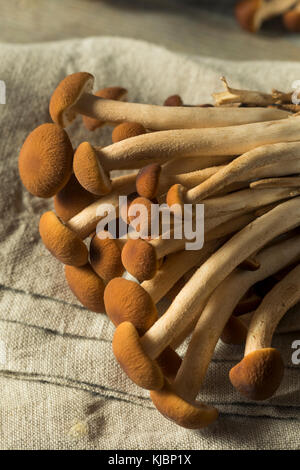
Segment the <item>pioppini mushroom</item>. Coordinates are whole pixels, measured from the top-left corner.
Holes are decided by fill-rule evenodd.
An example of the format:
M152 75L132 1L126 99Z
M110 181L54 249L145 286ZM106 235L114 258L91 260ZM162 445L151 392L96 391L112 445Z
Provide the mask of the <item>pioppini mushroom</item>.
M101 278L97 275L88 263L82 266L75 266L65 265L65 277L71 290L84 307L96 313L104 313L105 311L104 303L103 299L105 284Z
M134 281L123 278L114 278L106 285L104 300L107 313L113 323L117 325L123 321L129 321L134 324L140 333L145 331L157 320L157 312L154 306L188 270L195 266L200 265L221 245L222 239L207 242L201 250L193 251L183 251L169 255L162 265L160 269L153 278L140 284Z
M67 127L75 118L78 113L105 122L136 122L142 124L146 129L159 130L207 127L217 127L243 124L251 122L267 121L286 117L287 113L274 109L259 108L251 109L232 109L229 114L225 109L190 107L173 107L134 103L128 103L103 99L92 94L94 78L91 74L84 72L80 72L69 75L61 81L51 97L49 109L52 120L63 127Z
M133 137L144 134L146 133L146 129L141 124L132 122L125 122L116 126L112 133L112 142L114 143Z
M24 143L21 149L18 162L19 168L19 173L22 181L27 190L32 194L39 197L46 198L52 197L64 187L68 181L72 173L73 151L72 145L66 132L55 124L42 124L29 134Z
M88 250L83 240L94 231L98 223L104 215L99 215L97 210L100 204L104 204L111 205L118 209L119 201L119 195L126 195L133 191L135 184L135 174L131 174L115 178L112 192L88 206L69 220L63 224L53 211L49 211L43 214L40 220L39 229L42 240L47 249L52 253L52 255L65 264L76 266L82 266L86 264L88 260Z
M294 8L286 12L283 16L283 23L288 30L296 33L300 31L300 8L299 1Z
M246 30L251 32L255 32L259 30L263 22L273 17L281 15L287 11L297 3L297 0L241 0L236 4L235 9L235 15L241 27Z
M259 146L282 142L296 142L299 136L300 120L299 115L292 118L274 121L211 129L188 129L154 132L130 138L103 148L93 147L87 142L82 143L75 153L73 166L75 174L82 186L92 193L98 194L109 191L110 185L108 172L115 169L125 169L140 168L152 162L162 163L174 159L198 156L199 160L203 157L213 156L216 162L211 165L218 165L220 156L240 155Z
M73 173L65 186L54 196L54 207L56 215L60 218L65 222L67 221L80 212L86 207L93 203L97 197L91 193L90 193L82 187Z
M199 202L233 183L247 180L259 177L266 174L271 176L276 169L271 169L278 164L282 167L286 161L299 160L300 144L296 142L289 143L279 143L258 147L245 153L226 165L221 167L208 178L201 182L196 186L186 191L183 185L175 184L168 190L167 201L169 205L175 204L194 203Z
M109 87L101 89L94 93L94 95L100 98L105 99L121 101L125 101L127 99L128 91L124 88L117 86ZM85 126L89 131L93 131L102 126L106 124L111 124L86 116L82 116L82 119Z
M142 168L138 173L136 179L136 189L138 194L142 197L153 199L159 194L166 192L172 184L180 184L187 188L191 188L196 186L218 171L221 167L212 167L201 170L188 172L188 164L185 172L181 174L169 174L168 170L156 163L152 163Z
M253 400L264 400L271 397L276 391L281 383L284 371L284 365L279 351L271 346L273 334L279 322L286 312L300 300L300 265L298 265L267 294L253 316L249 326L244 355L243 360L231 369L229 376L231 382L236 389L242 394Z
M205 216L204 233L206 240L221 236L218 227L222 225L223 230L228 234L233 233L235 227L230 225L230 220L253 211L258 208L263 206L299 195L299 191L288 188L278 189L268 190L257 190L251 189L235 192L221 197L217 197L205 200L204 209ZM122 251L122 262L126 270L141 282L145 280L150 279L154 276L157 270L157 260L173 252L183 249L187 241L184 235L180 238L174 238L174 230L170 229L169 233L165 232L160 236L149 241L141 239L132 239L127 241ZM178 204L178 200L171 204Z
M193 331L192 337L183 361L173 385L176 392L189 400L191 397L195 398L199 391L203 383L217 343L226 325L239 301L249 289L254 284L266 278L286 266L300 259L299 235L287 240L282 241L263 249L256 255L260 263L260 268L254 272L237 270L233 271L224 281L220 283L209 298L201 313ZM245 330L241 333L245 334Z
M113 340L113 350L116 358L123 369L133 382L142 387L152 390L160 390L164 384L164 377L155 360L162 350L171 343L175 336L191 324L197 316L204 302L214 290L244 259L256 252L270 241L280 234L292 229L300 224L300 198L295 198L283 203L252 222L236 234L208 259L196 272L183 288L164 315L140 338L136 329L130 322L123 322L116 329Z
M111 280L122 275L124 270L121 260L121 253L122 247L119 240L108 237L100 238L98 232L92 237L89 249L89 253L90 263L93 269L103 280L107 284Z

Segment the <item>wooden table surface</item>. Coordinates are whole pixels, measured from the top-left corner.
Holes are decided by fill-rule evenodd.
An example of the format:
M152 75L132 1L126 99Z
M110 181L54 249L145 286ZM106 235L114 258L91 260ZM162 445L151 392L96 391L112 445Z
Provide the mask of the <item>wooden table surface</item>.
M20 43L50 41L78 37L108 35L137 38L163 45L172 50L186 53L240 60L247 59L261 59L298 60L300 56L300 39L284 32L282 28L267 28L258 35L252 35L240 30L233 17L232 11L235 0L175 0L0 0L0 41Z

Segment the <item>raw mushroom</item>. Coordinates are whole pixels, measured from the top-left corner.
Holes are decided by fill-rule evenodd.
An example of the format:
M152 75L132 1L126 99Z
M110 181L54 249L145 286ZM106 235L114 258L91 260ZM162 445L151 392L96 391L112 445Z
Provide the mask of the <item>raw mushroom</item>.
M260 177L266 173L272 175L272 171L274 172L273 166L280 165L280 169L284 165L286 161L299 161L300 143L296 142L289 143L278 143L259 147L249 151L238 157L225 166L217 167L217 171L204 181L195 186L187 191L185 190L184 186L178 184L174 185L168 190L167 201L170 206L173 204L196 203L208 197L233 183Z
M181 107L173 107L134 103L128 103L100 98L92 94L94 78L91 74L84 72L78 72L68 76L58 85L51 98L49 110L53 121L63 127L68 127L78 114L85 115L104 122L136 122L142 124L146 129L159 130L226 126L265 121L286 117L287 113L275 109L261 108L246 109L238 108L230 110L219 108Z
M84 266L71 266L65 265L65 276L71 290L83 306L96 313L104 313L105 309L103 300L105 285L102 279L98 276L95 273L89 264L85 264Z
M124 322L117 327L113 340L113 350L116 358L125 372L137 385L150 390L157 390L163 387L164 383L163 374L154 359L174 340L172 339L191 324L197 316L204 302L219 284L247 257L257 251L278 235L292 229L300 224L300 198L296 198L281 204L248 225L235 235L208 259L196 272L180 292L164 315L140 338L136 329L130 322Z
M263 22L273 17L278 16L284 13L296 4L298 0L241 0L236 4L235 9L235 13L237 20L241 26L243 28L251 32L255 32L259 30Z
M65 186L54 196L54 208L57 215L60 218L65 222L67 221L80 212L86 207L93 203L96 199L94 195L85 190L80 184L73 173Z
M231 219L237 218L258 208L269 204L273 202L282 200L297 196L300 191L287 188L282 189L260 190L248 189L226 195L205 200L204 208L205 218L204 232L206 240L234 232L234 225L230 224ZM175 239L173 229L159 236L159 237L149 241L138 239L128 240L122 251L122 262L126 270L141 282L145 280L150 279L154 276L157 270L157 260L173 252L183 249L187 241L184 236L179 239ZM225 224L225 233L220 234L219 228Z
M94 95L101 98L106 99L121 101L125 101L127 98L128 91L124 88L116 86L114 87L109 87L98 90ZM83 122L85 126L89 131L93 131L102 126L106 124L111 124L86 116L82 116Z
M285 26L289 31L297 33L300 31L300 5L299 3L291 10L286 12L283 16L283 22Z
M162 163L174 159L198 156L199 159L213 156L215 161L212 165L219 164L220 156L240 155L256 147L273 143L286 142L295 142L299 139L300 116L296 116L283 120L212 129L189 129L155 132L130 138L103 148L93 147L87 142L82 143L78 148L74 156L74 171L77 178L84 188L99 195L103 191L109 191L110 186L108 171L116 169L125 169L140 168L152 162Z
M147 330L157 320L157 313L155 305L188 270L195 266L200 265L221 245L222 240L218 239L207 243L201 250L193 251L183 251L171 254L166 260L154 278L141 284L124 278L114 278L108 284L105 290L104 300L107 313L113 323L117 325L122 321L129 321L135 325L140 334Z
M218 171L221 167L212 167L201 170L189 172L187 164L187 170L182 174L169 174L168 170L156 163L152 163L142 168L137 175L136 182L136 189L139 195L148 199L152 199L159 194L162 194L168 190L168 188L174 184L180 184L187 188L191 188L199 184L207 179L212 175Z
M221 80L224 86L225 91L211 94L215 101L215 106L221 106L225 104L230 104L237 103L255 106L266 106L275 104L275 100L272 94L263 93L258 91L236 89L229 87L228 83L225 77L221 77Z
M104 238L100 238L98 233L92 237L89 249L90 263L94 271L102 278L105 283L107 283L111 280L122 275L124 270L121 260L121 247L118 239L109 238L109 237Z
M135 174L131 174L116 178L113 183L113 189L110 194L96 201L79 213L63 224L57 216L51 211L44 213L41 218L39 228L41 237L47 249L58 259L65 264L76 266L82 266L86 264L88 260L88 251L83 241L88 236L92 233L103 216L97 213L100 205L104 204L111 205L118 209L119 199L119 194L124 195L130 193L134 189L135 181Z
M253 316L249 326L244 356L243 360L230 370L230 380L234 387L243 395L253 400L264 400L271 397L274 394L281 383L284 371L284 365L279 351L271 346L273 334L279 322L286 312L300 300L300 265L298 265L267 294Z
M72 173L73 151L72 145L66 132L55 124L43 124L38 127L28 135L21 149L18 162L19 168L19 173L22 181L27 190L32 194L39 197L48 198L53 196L61 190L67 183Z
M260 263L260 267L257 271L253 272L237 270L231 273L215 290L212 294L201 313L195 328L181 367L174 383L174 389L180 394L185 397L196 396L203 383L217 343L226 325L239 301L249 289L254 284L266 278L286 266L300 259L300 237L299 236L277 243L262 250L257 256Z

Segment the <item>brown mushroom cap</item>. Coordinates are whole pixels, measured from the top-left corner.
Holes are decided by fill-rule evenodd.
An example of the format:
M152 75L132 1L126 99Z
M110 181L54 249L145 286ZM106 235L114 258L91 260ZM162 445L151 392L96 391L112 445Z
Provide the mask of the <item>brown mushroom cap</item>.
M167 346L167 348L160 354L156 360L161 369L163 374L168 380L172 382L174 380L181 365L182 361L181 357L177 354L177 352L169 346Z
M74 155L73 167L76 177L81 185L88 191L96 195L104 195L110 193L112 186L111 181L108 175L102 166L93 147L88 142L84 142L79 145Z
M65 276L69 286L73 293L82 304L83 306L96 313L104 313L105 311L103 296L105 287L102 280L91 268L89 264L84 265L86 266L77 267L65 265Z
M260 0L240 0L235 6L235 15L237 20L242 28L250 32L255 32L254 17L257 10L260 6Z
M115 240L110 238L101 239L96 233L91 240L90 249L90 262L92 267L97 274L102 278L105 283L108 283L113 278L121 276L124 270L121 259L121 252L120 248Z
M150 164L140 169L137 175L136 180L136 188L137 192L140 196L145 198L152 199L156 197L158 189L160 176L162 168L159 164L153 163L155 164Z
M122 101L126 99L127 95L127 89L120 87L116 86L114 87L109 87L98 90L94 95L101 98L105 99ZM93 131L98 128L104 126L105 122L86 116L82 116L83 122L85 126L89 131Z
M130 204L128 208L129 214L134 214L135 210L137 215L128 215L128 224L132 223L137 217L141 223L136 226L136 230L139 232L141 237L145 238L150 237L151 233L152 209L152 201L144 197L139 196L133 200ZM142 210L140 211L138 206L141 206ZM143 217L144 213L145 208L145 218Z
M64 222L70 219L74 216L80 212L86 207L91 204L95 201L95 196L82 187L76 178L74 174L72 174L68 182L64 187L64 188L57 193L54 198L54 208L56 213Z
M291 10L286 12L283 16L283 23L288 30L295 33L300 32L300 12L299 10L295 11Z
M92 93L94 82L94 77L90 73L84 72L77 72L65 77L59 84L52 95L49 106L49 110L51 117L54 122L62 127L68 127L76 117L77 113L73 107L79 99L83 93Z
M20 176L23 183L27 190L32 194L39 197L48 198L53 196L64 187L70 177L72 170L73 150L72 145L66 132L55 124L42 124L29 134L24 143L20 151L18 164Z
M88 260L88 251L86 246L82 240L77 235L77 234L70 230L67 226L63 225L54 212L48 211L41 216L39 226L40 235L45 246L50 251L52 255L65 264L75 266L82 266L86 264Z
M155 250L153 246L145 241L141 239L135 240L128 240L124 247L122 251L122 262L126 270L136 278L139 282L143 282L144 280L148 280L153 278L157 270L157 262Z
M177 395L172 389L171 385L165 380L164 387L158 390L151 390L150 395L152 401L155 406L162 415L183 427L190 429L199 429L207 426L214 422L218 417L218 412L216 408L195 402L194 403L190 403Z
M114 355L122 368L132 381L139 386L148 390L157 390L163 387L164 381L163 373L155 360L152 360L144 351L140 342L140 338L134 325L129 322L123 322L116 328L112 343Z
M226 325L223 330L221 337L221 339L225 344L238 345L244 344L246 340L248 330L245 324L238 318L232 315L228 321L227 321Z
M176 94L168 97L164 102L164 106L175 106L179 107L183 105L183 101L181 97L177 94Z
M107 313L113 323L116 326L125 321L131 322L140 334L144 334L154 323L158 319L158 314L154 303L152 299L142 286L135 282L119 277L111 280L106 287L104 294L104 301Z
M271 397L276 391L282 380L284 372L284 365L280 354L275 348L264 348L252 352L248 354L235 366L231 369L229 375L232 385L243 395L252 400L264 400Z
M146 132L146 130L142 124L133 122L124 122L115 127L112 133L112 142L114 143L133 137L147 133Z
M183 185L179 184L175 184L170 187L170 188L167 194L166 201L169 207L173 206L174 205L180 205L181 208L183 208L184 202L184 194L186 193L186 189Z

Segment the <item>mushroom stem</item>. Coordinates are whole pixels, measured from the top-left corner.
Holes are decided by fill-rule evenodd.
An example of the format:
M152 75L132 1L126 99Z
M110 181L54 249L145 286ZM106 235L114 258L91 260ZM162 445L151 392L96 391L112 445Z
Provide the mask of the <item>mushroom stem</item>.
M295 177L277 178L268 178L257 181L250 183L250 188L259 189L271 189L280 187L281 188L299 188L300 186L300 177L298 176L293 176Z
M258 177L266 172L271 171L273 166L277 164L283 166L286 161L299 160L300 145L299 141L294 143L280 143L262 146L254 149L238 157L226 166L220 167L218 171L213 174L207 179L185 193L184 200L188 203L193 203L204 199L219 191L232 183L244 181L249 178Z
M98 209L100 204L110 205L114 206L117 210L119 206L119 195L123 195L125 196L131 193L135 190L135 182L136 174L130 174L128 175L120 176L112 180L112 189L111 193L96 200L95 202L88 206L79 213L66 222L66 226L71 230L77 234L80 238L84 239L88 236L95 230L98 223L104 216L98 214Z
M202 265L183 288L165 313L147 332L142 338L138 339L132 331L131 336L126 336L132 328L130 323L121 324L117 329L113 341L113 349L117 359L127 374L137 383L142 386L146 385L154 389L158 389L162 387L161 375L153 364L153 360L171 343L177 334L194 321L204 301L225 278L245 259L257 251L278 235L294 228L300 224L300 198L296 198L281 204L269 212L252 222L229 240ZM147 384L143 384L143 363L144 359L150 368L155 368L155 373L150 381L150 371L147 378ZM133 351L134 347L139 347L141 364ZM133 350L129 345L131 341Z
M239 155L259 146L273 143L286 142L294 142L299 139L300 117L296 116L289 119L259 123L246 124L238 126L224 127L209 129L190 129L163 131L136 136L103 148L98 148L99 161L103 164L106 169L135 168L144 166L152 161L161 162L183 157L198 157ZM163 109L172 109L166 107Z
M255 283L260 281L275 273L282 268L287 266L294 262L300 258L300 237L296 236L290 239L276 244L262 250L256 257L260 264L260 268L255 271L246 271L236 270L225 279L215 290L209 299L202 312L195 328L181 367L178 372L174 385L177 393L187 397L195 398L205 378L207 369L211 361L216 344L222 333L235 308L246 293Z
M273 334L280 320L290 308L294 306L300 299L300 265L298 265L277 284L273 288L265 297L253 316L250 323L247 337L244 357L241 362L232 368L230 372L230 379L232 384L240 393L248 398L255 400L264 400L271 397L276 391L281 383L284 372L284 365L279 351L271 346Z
M142 282L142 286L152 298L155 303L159 302L177 281L192 268L196 266L200 266L221 244L224 239L212 240L206 243L200 250L192 251L181 251L168 255L166 260L153 278L149 280Z
M271 94L264 93L257 91L238 89L231 88L228 83L224 76L220 78L224 86L225 91L217 93L213 93L212 95L215 101L215 106L221 106L225 104L229 104L236 103L245 104L255 106L266 106L270 105L275 104L275 100Z
M78 113L102 121L120 123L125 121L130 122L136 122L142 124L146 129L157 130L182 129L187 128L191 129L196 128L210 128L244 124L252 122L257 122L268 121L274 119L280 119L286 117L287 113L273 109L257 108L252 109L242 108L235 108L228 112L228 110L219 108L182 107L170 107L146 104L124 102L102 99L94 95L84 93L74 106L74 110Z
M204 234L206 239L210 239L218 238L223 228L223 235L233 233L234 229L234 225L231 226L230 221L256 209L274 202L290 198L299 195L300 191L282 188L284 189L260 190L249 189L233 193L220 197L205 200L204 209L205 217ZM142 240L129 240L124 247L122 254L122 261L125 269L140 281L152 278L156 272L157 260L171 253L184 249L185 245L189 241L183 233L181 238L174 238L175 231L172 227L168 232L163 233L160 237L154 239L149 242ZM172 205L177 203L176 199Z
M271 347L273 334L279 322L288 310L294 306L300 299L300 265L298 265L279 282L274 287L266 296L252 317L249 327L245 350L245 356L255 350ZM293 239L288 242L292 244L295 239ZM294 237L298 239L299 244L299 237ZM285 242L287 245L288 241Z
M211 167L196 171L189 171L188 164L185 172L181 174L170 174L167 168L162 167L158 164L154 163L142 168L137 175L136 182L136 190L140 196L150 199L154 199L159 194L163 194L167 192L170 186L174 184L179 184L183 185L187 188L192 188L203 182L219 170L219 167Z

